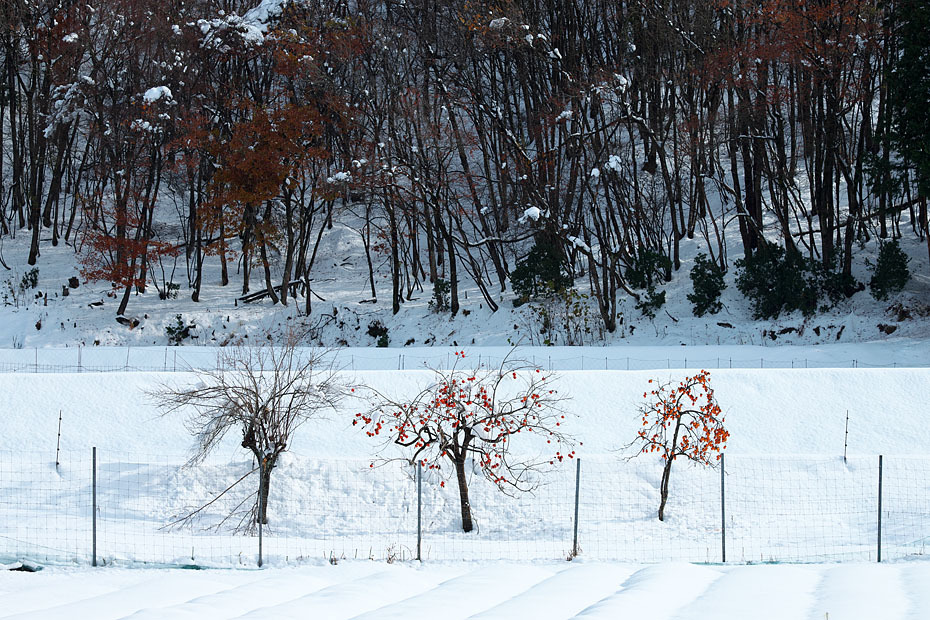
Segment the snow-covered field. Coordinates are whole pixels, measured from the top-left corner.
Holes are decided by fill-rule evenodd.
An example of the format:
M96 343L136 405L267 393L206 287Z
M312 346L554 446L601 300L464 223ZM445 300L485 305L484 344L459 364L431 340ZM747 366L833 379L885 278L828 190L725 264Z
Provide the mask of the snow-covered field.
M537 493L513 499L501 495L475 474L470 483L478 531L460 532L457 493L434 474L425 476L422 497L422 564L416 562L417 490L412 468L395 463L369 468L379 446L350 424L353 414L366 406L363 397L344 402L339 410L303 426L272 480L270 522L263 538L264 569L257 570L258 538L214 529L228 509L255 489L244 488L210 507L191 528L170 527L172 520L207 501L252 466L232 435L213 458L195 468L181 469L193 442L180 416L161 416L148 395L161 384L195 381L192 372L0 373L5 415L0 420L0 564L22 561L46 566L38 573L0 571L0 614L31 618L434 617L520 618L620 617L636 613L662 618L926 618L930 613L926 548L930 540L930 433L925 414L930 368L865 368L895 350L849 345L864 363L855 368L712 368L710 376L730 429L722 505L720 472L681 466L673 471L668 520L656 520L660 463L647 457L626 461L624 448L638 429L636 408L650 379L680 379L685 370L588 370L556 371L560 392L569 397L567 428L579 441L578 558L570 562L575 522L576 462L568 463L542 478ZM341 374L345 381L397 395L418 391L433 377L428 370L388 370L396 352L352 350ZM523 350L522 357L553 355L552 367L569 366L572 356L609 361L631 351L620 348ZM92 446L97 446L97 560L104 568L91 569L93 494ZM829 364L848 352L808 346L801 352ZM467 360L486 364L507 351L469 348ZM204 346L191 364L209 366L215 352ZM756 352L734 347L718 351L747 359ZM877 564L878 515L882 516L882 565ZM86 354L115 357L120 350L89 348ZM879 454L883 455L881 513L878 506ZM212 567L205 571L177 571L180 564ZM164 356L164 349L140 349L139 355ZM770 349L790 361L797 351ZM61 415L59 466L54 464ZM911 361L921 362L921 349L913 346ZM6 351L9 358L30 352Z
M930 610L930 563L812 565L703 566L675 563L646 566L617 563L572 562L523 564L491 563L390 564L362 561L345 561L333 566L327 564L257 571L203 571L107 569L103 571L63 569L34 573L0 572L0 617L34 620L68 618L155 620L191 619L206 620L234 618L279 620L291 618L362 619L526 619L541 620L647 618L654 620L744 620L748 618L763 620L923 620Z

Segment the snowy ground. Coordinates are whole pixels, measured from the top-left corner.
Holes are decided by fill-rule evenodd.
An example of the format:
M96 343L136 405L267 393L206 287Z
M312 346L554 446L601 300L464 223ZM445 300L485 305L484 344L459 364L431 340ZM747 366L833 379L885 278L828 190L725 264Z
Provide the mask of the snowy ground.
M132 296L126 314L140 323L133 329L115 321L120 298L106 282L83 282L73 247L42 245L37 288L18 288L30 268L26 263L29 247L28 235L2 240L0 255L13 269L0 272L0 346L14 348L128 345L134 347L166 345L166 327L177 324L177 314L191 330L185 345L219 345L254 342L298 324L308 334L307 343L329 346L373 347L377 341L367 330L375 320L387 327L390 348L453 346L506 346L510 341L541 345L547 337L557 344L688 347L699 345L741 345L770 348L776 345L816 345L875 342L907 347L909 341L930 342L930 270L926 244L907 235L900 242L910 257L912 278L903 291L882 302L872 298L867 289L814 317L806 318L797 313L766 321L752 320L749 304L735 288L736 268L727 272L722 313L694 318L687 295L693 291L689 275L695 254L703 250L698 240L682 241L682 267L664 287L668 301L653 321L642 316L631 297L620 300L621 325L614 334L602 333L596 307L587 303L587 331L569 344L561 333L542 335L528 304L514 309L512 291L493 293L500 310L491 313L476 286L464 277L460 283L462 311L456 317L431 311L429 304L433 294L428 282L422 290L413 290L397 315L391 313L389 268L378 256L375 264L377 301L371 299L367 265L358 233L343 221L325 234L311 284L315 294L310 317L302 315L303 299L284 307L265 301L250 304L236 303L242 287L232 263L229 286L219 286L219 265L215 257L208 258L200 303L191 302L184 263L154 268L152 274L181 285L178 299L160 300L154 285L144 294ZM853 271L859 281L868 283L870 271L857 257ZM858 256L875 258L877 245L874 238ZM575 285L582 294L589 291L587 276L580 276ZM70 277L78 277L81 285L62 296ZM262 287L255 277L251 290ZM740 255L734 245L729 255ZM844 352L843 359L857 358Z
M394 564L348 560L335 565L249 571L209 571L90 569L47 569L38 573L0 572L0 617L34 620L72 618L155 620L191 619L206 620L234 618L280 620L289 618L364 619L503 619L531 618L535 620L646 618L653 620L743 620L750 618L761 620L922 620L930 615L930 563L815 565L702 566L676 563L647 566L613 563L574 562L523 564L502 563Z
M187 382L195 379L187 373L0 374L0 386L10 415L0 417L0 559L87 564L90 559L92 446L97 446L98 558L108 563L205 564L215 566L255 566L257 540L209 529L254 487L247 485L210 508L192 530L165 529L177 517L208 500L252 467L234 431L212 459L198 468L181 469L192 442L180 416L160 416L148 394L162 382ZM725 474L727 561L867 561L877 558L878 454L884 455L883 526L885 560L923 556L930 541L930 428L923 414L930 382L930 369L723 369L710 372L731 433ZM636 409L649 380L680 377L682 370L655 371L563 371L555 381L568 400L565 429L578 439L577 456L581 459L579 541L583 557L602 560L719 562L722 558L721 480L718 472L680 466L673 474L668 521L660 525L655 516L661 463L645 456L628 462L624 449L638 429ZM339 410L302 427L275 473L264 553L268 563L287 564L330 557L410 559L416 546L416 488L410 467L395 463L370 469L381 447L350 424L355 412L367 406L364 397L345 402ZM572 548L576 471L570 461L543 477L537 493L511 500L473 474L470 484L479 532L465 536L460 530L455 487L432 472L423 482L423 554L426 559L554 560L566 557ZM345 379L398 396L419 391L433 376L427 371L345 371ZM531 443L514 448L536 454L543 445ZM55 467L55 446L63 448Z
M927 395L930 391L930 368L860 369L715 369L710 371L715 393L723 409L730 432L728 455L773 455L842 456L845 443L850 455L929 455L930 425L926 421ZM2 449L45 453L45 462L53 462L61 415L61 449L87 454L96 445L103 455L116 452L184 461L194 442L184 425L185 415L161 416L150 395L162 382L181 385L196 380L190 373L112 372L59 374L0 373L0 392L7 415L0 416ZM571 415L565 429L585 444L577 450L581 457L613 455L634 436L640 425L636 411L651 380L680 379L684 371L672 369L651 371L566 371L555 373L553 382L568 400L563 404ZM351 424L355 413L368 407L361 388L355 398L344 401L340 409L299 429L291 446L294 453L305 458L369 459L379 447ZM397 397L418 392L435 378L430 371L347 370L343 372L346 382L366 386ZM246 456L232 436L219 453L220 459L233 460Z
M930 431L924 413L930 384L928 342L922 333L874 342L836 342L836 329L827 345L808 337L790 346L684 343L643 339L639 347L527 348L520 355L559 373L582 463L578 561L564 562L573 542L575 471L570 465L551 474L536 494L515 500L500 496L474 476L471 483L479 531L469 536L458 530L457 497L434 476L424 480L424 565L415 562L416 488L409 468L368 468L378 448L349 423L364 402L361 398L303 428L276 474L270 507L273 526L264 539L265 570L256 570L256 538L206 530L222 513L207 514L196 530L164 529L173 517L209 498L250 467L234 436L201 469L179 470L192 443L181 416L160 417L148 394L160 384L193 381L188 367L213 367L216 351L209 347L47 347L53 340L26 340L27 347L0 351L0 385L4 410L0 428L0 564L28 560L48 566L37 574L0 571L0 617L151 618L267 617L376 618L461 617L617 618L640 613L660 618L930 618L926 548L930 542ZM731 434L726 473L727 565L722 565L720 474L683 467L673 474L670 518L662 525L655 519L659 464L646 458L627 463L622 449L637 430L635 410L649 379L680 379L684 368L709 367ZM339 352L344 380L395 394L416 391L432 378L430 371L410 369L448 365L448 348L346 349ZM107 567L91 571L91 446L98 446L98 559ZM876 565L878 454L884 454L883 565ZM495 364L507 347L465 348L472 363ZM161 564L224 567L203 571L139 568ZM53 465L61 413L60 466ZM86 308L88 331L102 326Z

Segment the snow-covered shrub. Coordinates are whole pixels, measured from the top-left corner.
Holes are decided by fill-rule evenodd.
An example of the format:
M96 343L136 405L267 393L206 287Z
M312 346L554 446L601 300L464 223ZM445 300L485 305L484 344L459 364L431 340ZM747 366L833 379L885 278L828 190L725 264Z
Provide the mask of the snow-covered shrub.
M177 314L175 317L175 324L168 324L165 328L166 335L169 343L175 346L181 346L185 340L191 337L190 330L195 325L188 325L181 314Z
M367 331L368 335L376 339L376 345L380 348L387 348L389 343L388 329L381 321L376 319L370 322Z
M833 269L826 269L821 262L806 257L796 251L786 253L782 247L768 245L749 256L735 262L737 269L737 289L750 300L754 319L776 318L783 312L801 311L806 317L828 309L845 296L851 296L858 289L855 280Z
M525 258L519 261L510 275L511 284L517 297L513 305L518 306L546 295L571 287L573 279L566 271L563 256L554 244L537 241Z
M33 289L37 288L38 284L39 269L36 267L24 273L21 280L19 288L23 292L29 289Z
M641 289L647 289L654 286L658 281L669 281L672 267L670 259L660 252L649 249L642 249L638 255L634 256L631 263L626 269L624 274L628 283L632 288Z
M695 259L695 263L690 272L693 289L693 293L688 294L687 298L693 305L693 312L695 316L700 317L706 314L715 314L723 308L719 298L726 287L724 280L724 270L714 261L710 260L706 254L700 252Z
M433 284L433 296L428 305L432 312L437 313L445 312L450 310L451 303L450 299L451 283L447 280L437 277Z
M643 249L633 259L631 263L625 270L625 277L629 285L633 288L647 290L635 305L647 318L655 318L656 313L666 302L665 291L657 291L656 284L660 281L670 280L671 262L669 258L660 252L649 249Z
M869 288L872 295L879 300L885 300L889 294L902 290L910 278L908 266L910 259L900 247L899 243L896 239L889 242L881 242L877 262L872 266L872 276L869 282Z
M25 299L25 294L28 290L37 288L38 284L39 269L36 267L24 273L21 278L18 284L14 284L14 279L8 279L5 283L5 287L0 294L4 305L13 305L18 308Z
M645 293L634 306L641 311L643 315L650 319L654 319L658 310L666 303L666 291L656 291L655 286L650 286Z

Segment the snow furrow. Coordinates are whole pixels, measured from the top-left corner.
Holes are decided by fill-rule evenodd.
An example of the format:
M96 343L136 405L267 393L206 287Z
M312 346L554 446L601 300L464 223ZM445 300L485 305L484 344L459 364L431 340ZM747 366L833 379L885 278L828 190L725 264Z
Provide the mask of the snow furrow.
M47 570L38 580L35 573L0 571L0 618L36 612L51 606L76 605L86 600L116 592L145 578L144 574L122 571L111 574L107 579L100 579L96 573L85 571L75 572L71 571L53 572ZM50 597L49 592L54 592L54 596Z
M406 620L429 617L441 608L443 620L463 619L509 600L551 577L553 571L536 566L501 564L479 567L464 575L451 579L424 593L355 617L356 620Z
M905 588L908 605L908 612L906 617L910 620L923 620L930 616L930 577L930 564L924 563L922 564L903 564L900 568L902 582Z
M857 619L867 620L877 618L884 620L896 620L906 617L907 600L905 596L905 585L902 581L899 568L874 564L863 564L841 565L826 569L816 593L816 600L809 616L810 620L821 620L829 614L830 618Z
M231 588L230 578L225 576L192 577L191 572L181 571L173 571L154 574L148 573L145 580L115 591L74 602L63 603L55 596L47 599L52 605L48 607L14 615L8 616L9 620L59 620L63 618L92 618L96 620L115 620L143 609L150 608L167 607L190 600L195 597ZM106 576L101 572L98 579L102 579ZM241 585L235 582L232 587Z
M707 590L720 576L720 572L714 568L689 564L664 564L645 568L636 572L624 582L618 591L584 610L575 617L587 620L599 619L612 620L629 617L637 617L647 613L650 620L663 620L673 617L676 612L690 604ZM703 618L716 618L721 616L710 614Z
M675 620L705 620L709 618L730 618L745 617L748 610L754 620L789 620L806 618L815 609L815 597L822 578L822 568L815 566L793 565L756 565L752 566L741 566L726 570L722 577L706 588L705 592L679 614L674 616ZM845 618L841 615L834 618Z
M638 568L630 565L574 563L564 570L521 593L481 613L471 616L469 620L488 620L506 618L531 617L535 620L563 620L570 618L592 604L619 590L623 582Z
M310 617L331 620L345 619L418 595L431 589L443 581L460 573L461 569L447 569L432 567L430 571L416 570L401 566L390 566L379 572L354 580L337 584L281 604L266 606L237 617L246 620L283 620L289 618L303 620Z
M312 574L296 569L282 575L277 573L273 575L247 584L206 595L169 607L141 610L125 618L135 620L168 620L172 619L221 620L245 613L266 606L284 603L306 595L334 584L338 579L334 576L324 575L317 571Z

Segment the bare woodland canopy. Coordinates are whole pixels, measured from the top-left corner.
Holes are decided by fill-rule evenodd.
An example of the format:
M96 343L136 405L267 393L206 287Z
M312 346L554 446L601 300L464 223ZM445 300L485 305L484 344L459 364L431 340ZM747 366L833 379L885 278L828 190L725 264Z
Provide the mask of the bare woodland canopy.
M121 314L135 289L164 289L175 260L197 301L206 265L221 265L221 279L238 293L265 287L274 303L290 303L287 283L311 278L318 246L335 220L353 226L361 237L370 269L388 265L394 312L414 292L440 277L450 283L451 312L459 311L458 282L474 281L493 310L517 262L535 244L552 249L578 287L590 288L606 329L614 330L618 297L633 294L623 270L646 250L669 257L668 274L678 269L681 240L697 236L721 268L731 263L724 240L732 236L747 256L772 243L848 275L861 239L927 234L927 166L903 125L926 122L928 99L906 100L908 31L927 11L920 0L501 0L304 0L258 5L257 0L4 0L0 5L2 76L0 92L0 235L31 235L30 264L40 264L45 245L69 244L86 277L113 282L122 294Z

